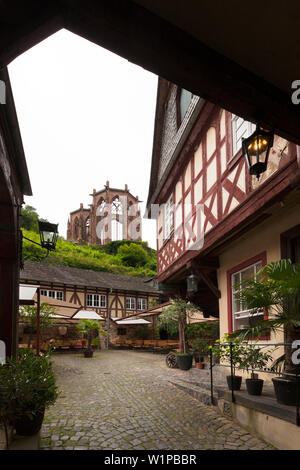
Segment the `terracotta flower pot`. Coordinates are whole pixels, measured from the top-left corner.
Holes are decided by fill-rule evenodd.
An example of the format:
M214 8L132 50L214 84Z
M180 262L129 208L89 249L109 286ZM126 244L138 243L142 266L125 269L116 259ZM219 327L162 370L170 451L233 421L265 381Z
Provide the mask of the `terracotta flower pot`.
M199 369L203 369L204 368L204 364L199 362L196 363L196 368Z

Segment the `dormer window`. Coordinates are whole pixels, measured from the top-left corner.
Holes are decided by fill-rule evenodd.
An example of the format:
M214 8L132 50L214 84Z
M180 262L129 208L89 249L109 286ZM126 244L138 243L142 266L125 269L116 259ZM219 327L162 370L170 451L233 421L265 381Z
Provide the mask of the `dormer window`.
M179 115L180 121L179 126L183 120L185 115L187 111L193 96L193 94L189 91L185 89L181 89L180 91L179 98Z
M254 132L255 128L255 124L252 123L248 121L246 121L242 118L238 116L234 115L232 115L232 155L234 156L242 147L242 138L246 138L248 137Z
M165 204L164 207L164 237L165 239L169 238L169 237L172 232L174 227L173 220L173 196L171 196Z

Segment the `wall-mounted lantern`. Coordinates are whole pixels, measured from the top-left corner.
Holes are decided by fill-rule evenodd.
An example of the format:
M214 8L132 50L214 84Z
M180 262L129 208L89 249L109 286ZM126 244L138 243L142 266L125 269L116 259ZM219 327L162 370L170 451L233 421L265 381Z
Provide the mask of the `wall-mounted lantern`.
M256 129L252 135L247 138L242 138L242 145L243 153L246 157L249 169L251 175L256 175L258 180L262 173L266 171L267 167L268 159L270 150L273 145L274 135L273 131L267 131L262 129L257 125Z
M41 246L49 251L55 250L58 234L58 224L51 224L53 223L39 221L39 230L40 234Z
M196 293L198 290L198 286L199 280L197 276L193 273L191 273L187 278L187 293L192 294Z
M21 248L22 246L22 242L23 238L47 250L46 258L48 256L49 252L55 250L58 234L58 224L53 224L48 222L38 221L39 227L40 239L41 243L36 242L24 236L21 229ZM24 267L24 260L22 256L22 247L21 249L21 269L25 268Z

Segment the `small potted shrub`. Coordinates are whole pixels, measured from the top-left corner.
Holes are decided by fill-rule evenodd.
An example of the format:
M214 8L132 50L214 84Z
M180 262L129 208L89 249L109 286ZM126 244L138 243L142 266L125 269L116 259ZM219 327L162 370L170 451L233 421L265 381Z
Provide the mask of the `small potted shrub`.
M101 342L99 337L97 337L93 339L91 343L93 349L98 349L100 346Z
M178 329L179 341L179 352L177 355L177 363L178 367L182 370L189 370L192 366L193 356L188 352L188 348L186 336L187 318L191 318L198 310L198 308L188 301L178 298L171 300L169 307L164 308L162 313L159 317L159 323L160 327L164 327L168 332L172 329L174 329L174 325L177 325Z
M230 348L229 339L229 335L225 335L222 339L222 341L217 340L218 346L214 348L214 354L226 363L230 364L232 360L233 374L226 377L229 390L239 391L241 386L242 380L242 376L237 376L235 373L236 369L240 367L242 362L243 356L243 350L245 343L242 344L242 341L238 339L232 344L232 348Z
M35 434L40 430L43 420L45 409L49 406L55 403L58 396L58 390L56 385L56 381L51 362L48 355L37 356L30 350L25 350L21 352L19 359L9 359L5 365L0 365L0 396L2 405L0 409L0 418L3 423L9 423L13 425L18 435L27 436Z
M192 366L193 356L189 353L188 352L182 353L178 352L180 353L177 353L177 362L179 369L184 370L189 370Z
M264 381L258 378L258 374L254 373L254 369L261 369L265 368L269 360L272 359L272 355L268 352L263 352L262 349L254 344L249 344L244 347L243 356L241 363L241 368L245 368L247 370L251 369L251 377L246 380L246 387L249 395L261 395Z
M80 321L80 322L77 326L78 329L82 334L87 336L88 344L87 348L84 352L84 357L89 358L93 357L93 347L92 349L93 334L96 332L101 335L106 336L107 332L100 326L98 321L96 320L92 320L84 319Z
M191 341L191 350L193 354L195 360L196 368L201 369L203 369L204 365L204 356L208 354L209 348L207 343L204 339L200 338L197 338Z

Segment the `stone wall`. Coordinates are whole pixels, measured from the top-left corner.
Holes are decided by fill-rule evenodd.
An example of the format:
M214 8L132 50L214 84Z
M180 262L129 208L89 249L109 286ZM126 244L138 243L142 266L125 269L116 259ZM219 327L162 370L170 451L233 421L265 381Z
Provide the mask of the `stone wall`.
M152 325L151 323L147 325L118 325L112 322L111 321L110 330L110 341L120 340L133 339L152 339ZM142 338L140 333L141 331L141 327L145 328L149 337L147 338ZM125 331L125 334L118 334L118 330L122 330L121 329Z
M40 337L40 342L47 342L51 340L60 341L73 340L77 340L82 338L81 333L77 330L77 326L78 322L74 322L65 323L58 322L42 330ZM27 324L21 322L19 326L19 344L23 344L27 346L30 333ZM32 336L31 344L36 343L36 335L35 332ZM66 329L66 334L61 334L64 329Z

